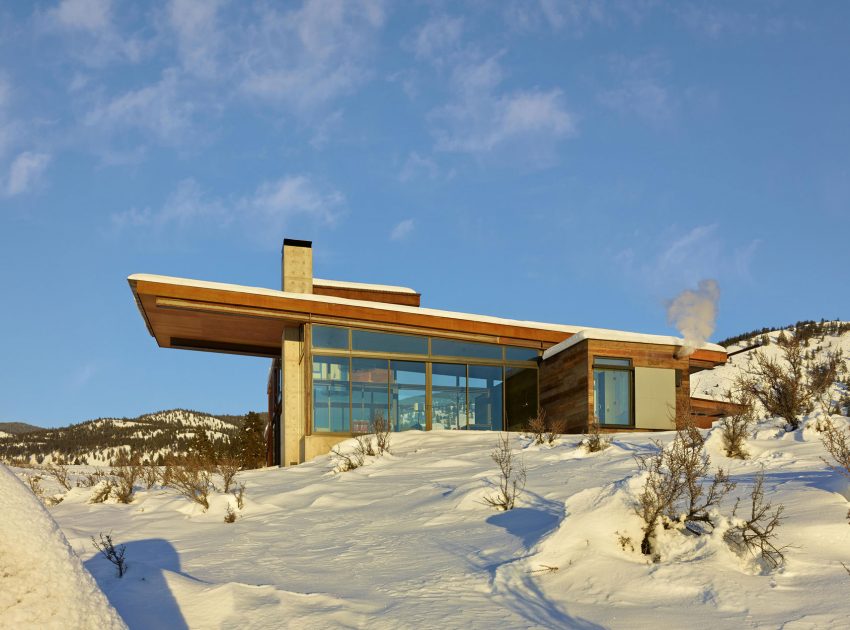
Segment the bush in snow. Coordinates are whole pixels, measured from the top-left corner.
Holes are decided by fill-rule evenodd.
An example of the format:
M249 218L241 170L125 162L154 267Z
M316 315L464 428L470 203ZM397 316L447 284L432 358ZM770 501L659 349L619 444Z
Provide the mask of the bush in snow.
M707 484L711 460L704 448L704 439L698 430L686 426L678 430L672 443L666 449L660 442L655 442L657 449L654 453L636 457L639 469L646 474L646 480L633 509L644 523L641 550L644 555L654 555L654 535L659 524L666 529L681 528L699 536L713 529L712 514L726 494L735 487L726 474L720 467Z
M366 457L375 455L371 440L368 436L359 435L355 437L355 443L352 451L344 452L338 445L331 448L331 454L335 457L336 469L340 472L345 472L357 469L365 463Z
M68 466L61 463L49 464L45 469L46 472L54 477L59 484L66 490L71 490L71 484L69 478L69 473Z
M499 489L497 494L485 497L484 502L488 505L505 511L513 509L517 498L524 490L527 474L525 464L520 458L519 462L515 462L510 440L510 433L499 434L497 446L491 453L491 459L498 465L500 473L499 480Z
M842 474L850 480L850 435L844 427L840 429L830 421L822 424L821 440L825 448L834 461L834 464L823 458L821 459L834 470Z
M115 484L111 478L105 478L96 483L92 488L92 491L88 502L93 504L98 503L102 503L109 499L112 493Z
M241 465L240 461L234 457L224 456L219 458L215 467L216 471L222 478L223 483L222 492L226 493L230 491L231 486L233 485L235 476L240 469Z
M750 499L750 512L748 517L738 517L738 511L740 504L740 497L736 502L732 517L733 525L724 535L724 539L732 546L739 549L746 549L760 558L773 568L779 567L784 561L784 556L781 548L777 547L774 542L777 535L775 531L779 526L784 508L783 504L773 509L772 504L764 499L764 471L757 475Z
M100 533L100 541L95 540L92 535L91 539L94 547L110 562L116 566L119 578L122 578L127 569L125 558L126 547L122 545L115 547L110 533L107 534Z
M588 424L588 428L585 436L580 445L589 453L602 451L610 446L610 439L604 437L601 433L598 419L593 415Z
M237 509L242 510L244 506L244 495L246 487L244 482L237 485L234 493L237 503Z
M235 522L237 515L235 511L233 510L232 506L228 504L225 514L224 518L224 522L229 524Z
M724 451L727 457L739 459L747 459L749 454L746 448L746 441L756 421L752 398L746 395L733 395L731 402L741 405L741 410L734 414L723 418L720 425Z
M559 436L566 431L566 420L560 417L556 418L548 417L544 409L540 408L537 415L528 420L527 428L527 432L530 433L534 444L541 445L545 443L551 446Z
M123 450L121 450L115 460L115 465L111 472L115 478L114 491L113 493L118 502L126 504L132 502L135 489L135 484L142 476L142 465L137 457L132 458Z
M210 508L208 498L210 493L214 488L210 474L200 457L189 456L178 464L170 467L169 484L185 497L202 506L206 510Z
M815 401L831 400L832 385L843 369L843 360L840 352L829 352L820 360L807 362L800 338L796 335L788 337L780 335L777 344L781 351L781 358L777 360L761 352L755 353L746 373L737 380L736 389L760 403L768 414L782 418L792 431L800 427L799 416L811 411Z
M375 418L371 421L370 426L371 431L376 437L377 454L380 455L390 451L390 424L387 418L386 420L382 413L378 412Z

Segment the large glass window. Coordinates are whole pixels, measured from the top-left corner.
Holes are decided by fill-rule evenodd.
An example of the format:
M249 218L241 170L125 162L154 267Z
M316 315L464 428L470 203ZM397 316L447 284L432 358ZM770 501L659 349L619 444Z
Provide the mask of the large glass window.
M426 337L360 330L354 329L352 333L352 350L357 351L428 355L428 341Z
M531 348L527 348L512 346L505 346L506 360L511 361L535 361L538 357L538 350Z
M388 421L388 404L389 400L388 385L388 363L387 359L352 358L351 381L352 414L351 423L351 430L355 433L367 433L371 431L374 421L379 418Z
M339 432L346 433L350 432L349 413L350 396L349 363L348 358L314 356L312 373L313 377L313 427L316 432Z
M432 338L431 345L431 351L432 355L457 357L467 357L472 358L502 360L502 346L475 342L471 342L438 338Z
M525 429L529 420L537 414L538 407L537 376L538 370L533 368L506 367L505 374L505 386L506 422L508 431L520 431Z
M402 431L411 429L426 430L425 404L426 400L426 364L422 362L390 361L391 402L391 418L393 431Z
M338 349L345 350L349 350L349 329L337 327L314 325L312 328L312 347L317 348Z
M468 391L469 407L468 430L502 430L502 405L503 368L499 366L492 366L470 365L468 369Z
M594 359L594 412L599 423L603 425L629 426L633 424L632 413L632 373L629 359L621 359L598 357Z
M467 422L466 388L466 365L458 364L445 364L433 363L432 368L432 429L445 429L452 430L465 429Z

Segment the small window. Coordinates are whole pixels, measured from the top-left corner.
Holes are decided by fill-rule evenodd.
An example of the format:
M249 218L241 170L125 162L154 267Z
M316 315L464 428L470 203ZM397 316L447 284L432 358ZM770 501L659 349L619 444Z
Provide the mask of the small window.
M594 357L594 365L601 366L620 367L624 367L626 368L631 367L631 360L626 358L597 357Z
M475 342L471 342L437 338L432 338L431 351L432 355L452 357L461 357L502 360L502 346Z
M314 325L312 328L312 347L317 348L348 350L349 346L348 337L348 329L344 328L328 326Z
M426 337L359 330L354 329L352 333L352 347L354 351L424 355L428 354L428 341Z
M511 361L535 361L538 357L538 350L531 348L527 348L512 346L506 346L505 350L506 354L506 360Z

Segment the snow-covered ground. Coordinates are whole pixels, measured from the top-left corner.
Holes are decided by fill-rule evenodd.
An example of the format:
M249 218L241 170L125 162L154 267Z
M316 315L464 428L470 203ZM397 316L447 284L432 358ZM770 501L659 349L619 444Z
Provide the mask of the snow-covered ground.
M62 532L38 499L8 468L0 464L0 628L52 628L65 630L102 629L116 629L126 627L69 545Z
M722 540L722 531L703 537L679 535L664 540L661 561L655 564L639 553L641 523L630 507L641 483L633 456L653 448L650 438L672 439L673 434L617 434L609 449L592 455L577 447L579 436L563 437L553 447L532 445L526 437L511 438L528 469L527 489L512 512L497 512L482 503L498 477L490 455L497 438L495 433L411 432L392 436L392 452L356 470L335 474L329 455L293 468L242 472L237 479L247 484L245 507L233 525L222 520L231 496L216 495L207 513L167 488L139 492L133 504L88 504L90 489L74 488L50 511L104 592L131 628L287 627L296 628L597 628L682 628L698 623L717 628L845 628L850 617L850 577L840 563L850 564L849 484L820 460L824 450L813 427L786 434L773 422L764 422L749 443L750 461L729 460L721 454L719 429L710 430L706 445L715 465L727 466L738 487L726 498L722 510L728 515L737 496L748 496L756 473L765 468L767 499L784 505L786 518L779 531L779 544L788 546L785 567L768 572L752 556L735 554ZM121 580L91 546L90 537L104 531L126 545L129 572ZM621 546L619 536L631 538L636 550Z

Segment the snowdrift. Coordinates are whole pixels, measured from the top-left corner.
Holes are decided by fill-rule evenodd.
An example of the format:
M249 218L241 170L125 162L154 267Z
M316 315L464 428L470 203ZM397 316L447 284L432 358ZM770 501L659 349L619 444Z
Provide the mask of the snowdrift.
M0 564L0 627L7 628L116 629L126 627L72 549L56 523L32 492L4 465L0 464Z

